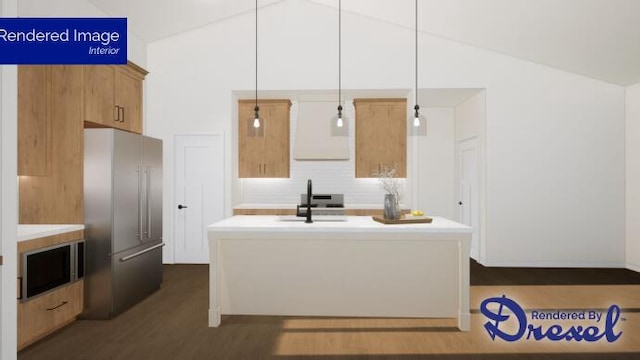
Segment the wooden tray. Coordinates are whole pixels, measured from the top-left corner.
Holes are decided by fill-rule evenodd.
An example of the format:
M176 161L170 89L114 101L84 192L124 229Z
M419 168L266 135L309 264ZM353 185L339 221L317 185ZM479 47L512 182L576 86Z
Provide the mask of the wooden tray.
M397 220L385 219L381 216L372 216L373 220L380 223L387 224L401 224L424 223L430 223L432 222L432 218L428 217L415 217L405 218L404 216Z

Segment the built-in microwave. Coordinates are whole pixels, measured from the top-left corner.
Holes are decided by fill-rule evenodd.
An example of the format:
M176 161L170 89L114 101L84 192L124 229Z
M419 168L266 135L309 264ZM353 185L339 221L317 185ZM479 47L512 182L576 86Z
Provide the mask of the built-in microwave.
M62 286L76 281L84 277L84 241L76 241L76 242L61 244L49 247L29 251L22 253L22 271L21 300L25 301L39 295L50 291Z

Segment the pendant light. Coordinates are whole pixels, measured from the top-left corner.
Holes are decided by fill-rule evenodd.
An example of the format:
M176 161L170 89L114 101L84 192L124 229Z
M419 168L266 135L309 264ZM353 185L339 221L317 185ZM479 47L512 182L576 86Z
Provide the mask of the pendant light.
M408 127L410 135L415 136L426 136L427 132L426 125L426 117L420 113L420 107L418 104L418 0L415 0L415 91L414 89L415 97L415 103L413 115L409 117L408 121L409 121Z
M260 118L259 112L258 99L258 1L256 0L255 3L255 98L254 115L248 121L249 136L262 137L264 136L265 120L264 118Z
M342 101L341 88L341 0L338 0L338 15L339 13L338 20L338 103L337 112L336 116L332 117L331 122L331 136L348 136L348 132L349 126L348 120L343 113Z

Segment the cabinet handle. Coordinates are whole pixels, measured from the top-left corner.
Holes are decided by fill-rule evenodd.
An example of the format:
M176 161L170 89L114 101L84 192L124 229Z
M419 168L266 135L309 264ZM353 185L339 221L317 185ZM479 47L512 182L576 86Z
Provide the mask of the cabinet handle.
M114 108L115 112L114 113L114 121L119 122L120 112L120 107L116 105Z
M264 170L263 174L266 174L267 170L266 172L267 166L266 162L264 165Z
M47 311L52 311L57 309L67 304L68 302L66 301L64 301L58 305L51 308L46 308Z
M124 107L120 107L120 108L122 112L122 117L120 121L124 123L125 121L125 109Z

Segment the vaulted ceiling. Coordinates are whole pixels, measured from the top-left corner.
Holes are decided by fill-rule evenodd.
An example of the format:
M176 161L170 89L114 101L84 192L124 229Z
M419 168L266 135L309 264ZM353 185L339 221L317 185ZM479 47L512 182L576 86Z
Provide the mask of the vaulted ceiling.
M421 32L452 40L623 86L640 82L640 0L419 0L419 28ZM130 18L130 29L144 40L151 42L253 10L255 6L254 0L89 0L110 16L124 16ZM343 11L373 18L406 27L414 27L414 0L343 0L342 6ZM260 7L283 1L309 1L326 6L338 7L338 0L259 0Z

